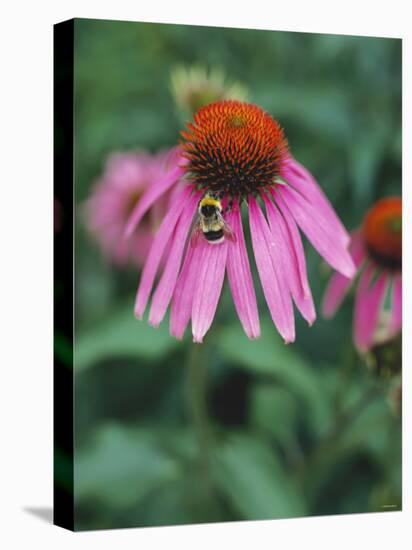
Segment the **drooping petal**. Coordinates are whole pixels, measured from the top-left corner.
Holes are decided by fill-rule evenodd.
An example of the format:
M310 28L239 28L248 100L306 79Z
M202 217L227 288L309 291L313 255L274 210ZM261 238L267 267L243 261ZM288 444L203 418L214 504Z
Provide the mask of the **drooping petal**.
M402 327L402 279L401 275L396 275L393 280L392 299L392 330L397 333Z
M170 208L164 219L154 240L148 256L142 273L135 304L135 314L138 319L142 318L156 275L160 263L176 224L188 198L192 191L189 187L185 187L181 193L180 197L172 208Z
M202 238L196 246L202 248L202 254L198 276L194 291L192 307L192 325L193 341L197 343L201 343L204 336L211 326L217 307L223 284L226 265L228 244L227 246L227 240L220 244L212 245Z
M260 325L256 298L244 236L240 209L236 200L231 210L226 216L226 220L234 233L236 238L234 242L228 241L227 271L228 279L237 313L247 336L251 339L260 337Z
M373 265L369 264L361 275L355 298L354 321L353 332L355 345L359 350L364 351L370 347L378 321L379 313L383 300L388 281L388 276L386 272L381 273L371 286L372 281L374 277L376 269Z
M350 238L347 231L340 220L328 199L310 172L293 157L289 157L282 165L281 170L281 176L310 202L316 209L318 215L322 215L335 233L339 235L344 245L349 244Z
M300 283L305 297L311 297L311 292L307 276L306 262L304 250L299 231L294 219L287 208L280 201L276 203L282 215L288 230L288 231L296 257L297 266L299 271ZM277 193L272 193L275 199L277 198Z
M324 295L322 306L322 313L325 318L331 318L339 307L347 293L352 283L353 279L348 278L339 273L335 273L331 278ZM352 239L349 248L355 265L358 270L366 256L363 239L360 231L355 231L352 235Z
M130 251L129 253L138 265L143 266L146 259L150 251L152 245L153 239L153 235L150 231L146 232L141 231L141 232L135 234L133 239L129 244ZM121 250L120 246L118 250Z
M344 275L349 278L353 277L356 271L356 268L348 251L345 247L336 237L331 227L326 226L316 217L316 210L295 191L287 186L283 186L277 190L276 202L287 207L299 226L306 235L314 247L319 253L331 266Z
M172 299L170 319L170 334L180 340L183 336L191 317L193 299L194 291L198 281L198 273L201 265L203 248L188 246L182 269L178 279Z
M173 238L164 271L155 292L153 296L149 317L149 323L154 326L158 326L163 319L173 294L180 268L183 253L185 245L201 193L195 193L188 201L174 229Z
M332 276L326 289L323 299L322 306L321 305L322 314L325 318L329 318L333 317L336 311L340 306L352 283L352 280L336 272Z
M286 343L294 342L295 335L293 308L290 293L288 288L282 288L282 277L277 265L273 261L276 245L263 214L254 197L250 195L249 200L249 215L251 236L257 266L263 290L273 321Z
M125 238L130 237L136 227L144 215L155 202L174 184L184 175L184 168L179 165L170 170L160 181L149 186L144 193L130 215L125 230Z
M275 260L284 274L283 281L283 285L289 288L297 307L309 324L312 325L316 318L316 314L312 297L310 291L305 295L302 288L296 254L294 248L294 244L291 238L284 218L266 194L261 194L265 204L271 232L275 242L275 249L279 255Z

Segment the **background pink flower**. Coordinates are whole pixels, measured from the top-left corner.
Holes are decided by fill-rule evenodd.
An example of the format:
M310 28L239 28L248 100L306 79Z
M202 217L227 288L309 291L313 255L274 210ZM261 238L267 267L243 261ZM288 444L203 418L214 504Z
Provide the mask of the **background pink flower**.
M179 188L159 229L145 264L136 300L135 313L139 319L143 316L158 273L160 278L153 295L149 315L149 323L156 326L162 321L170 304L170 332L180 339L191 319L194 342L201 342L212 324L226 273L237 313L248 337L257 338L260 334L258 309L241 219L241 207L248 209L251 239L256 263L265 298L273 321L286 343L295 341L293 302L310 325L315 321L316 313L307 277L305 257L298 227L304 232L312 244L331 266L347 277L353 277L355 268L347 248L349 236L327 199L309 172L290 155L283 130L271 116L257 106L237 101L223 101L211 104L199 110L182 134L182 162L155 185L149 187L130 216L126 234L132 235L152 206L169 190ZM224 207L223 216L235 237L213 245L204 238L199 239L194 246L187 245L200 200L206 193L218 198Z
M350 249L354 262L360 274L355 299L353 331L354 342L358 349L362 351L369 349L374 342L374 337L387 292L390 292L390 320L386 331L388 335L396 333L401 329L402 317L402 202L400 197L390 197L379 200L367 213L362 226L352 234ZM347 293L351 285L351 281L342 274L337 273L332 277L325 294L322 307L322 311L325 317L333 316Z
M175 149L154 155L144 152L113 153L108 159L103 174L94 187L92 193L85 206L86 225L100 246L106 256L116 264L123 265L130 263L140 265L144 263L153 240L154 235L166 211L169 194L165 195L146 212L132 238L124 240L124 233L127 221L130 215L148 188L161 180L176 160Z

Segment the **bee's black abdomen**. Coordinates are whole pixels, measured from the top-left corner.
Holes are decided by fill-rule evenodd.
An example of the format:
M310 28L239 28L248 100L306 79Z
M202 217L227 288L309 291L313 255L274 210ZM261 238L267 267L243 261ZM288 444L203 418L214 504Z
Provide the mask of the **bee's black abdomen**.
M224 237L224 233L223 229L217 231L213 231L205 232L204 234L205 238L210 242L212 242L220 240Z

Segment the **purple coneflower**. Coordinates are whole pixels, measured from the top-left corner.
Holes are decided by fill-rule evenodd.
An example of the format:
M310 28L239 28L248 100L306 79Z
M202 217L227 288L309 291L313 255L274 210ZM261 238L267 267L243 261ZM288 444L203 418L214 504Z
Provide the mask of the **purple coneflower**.
M149 251L155 233L166 211L168 197L164 197L148 210L131 239L127 240L123 238L126 225L130 215L150 185L155 184L162 179L175 160L176 156L173 150L153 155L143 152L114 153L108 158L104 172L94 188L90 197L85 204L85 215L87 227L98 243L106 256L118 265L124 265L130 262L139 265L143 265Z
M257 338L260 334L258 309L241 219L241 208L249 210L250 232L255 259L263 290L274 324L286 342L294 342L295 336L293 301L310 325L314 322L316 315L307 276L304 252L298 229L300 227L314 246L330 265L347 277L351 277L355 270L351 257L347 250L349 236L327 199L309 172L290 155L282 127L269 114L253 104L231 100L213 103L199 110L182 135L182 162L160 181L148 189L131 215L126 234L131 235L147 211L171 188L179 189L159 229L145 264L136 298L135 315L142 319L163 257L163 269L151 302L148 322L157 327L162 320L170 303L170 333L180 339L191 319L194 342L201 342L213 321L226 273L238 315L248 338ZM231 238L225 238L218 244L211 244L206 235L197 239L190 239L201 199L208 197L222 204L222 211L216 213L230 230Z
M390 320L385 332L392 334L399 332L402 322L402 202L400 197L388 197L380 200L368 211L361 227L353 232L350 250L355 264L360 275L355 298L353 333L355 345L361 351L367 351L374 342L374 337L387 292L391 291L390 312ZM352 281L341 274L337 273L332 277L325 294L322 309L324 316L329 317L333 316L346 294Z

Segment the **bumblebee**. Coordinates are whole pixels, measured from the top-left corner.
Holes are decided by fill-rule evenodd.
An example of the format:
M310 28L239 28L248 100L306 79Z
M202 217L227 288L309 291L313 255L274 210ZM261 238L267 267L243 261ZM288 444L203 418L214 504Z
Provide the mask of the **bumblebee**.
M198 210L198 215L197 222L194 229L191 241L192 245L196 244L199 237L202 236L211 244L219 244L223 242L226 237L233 241L236 240L233 232L225 221L223 215L223 208L220 200L212 195L207 194L199 201Z

